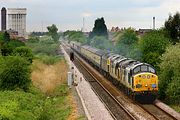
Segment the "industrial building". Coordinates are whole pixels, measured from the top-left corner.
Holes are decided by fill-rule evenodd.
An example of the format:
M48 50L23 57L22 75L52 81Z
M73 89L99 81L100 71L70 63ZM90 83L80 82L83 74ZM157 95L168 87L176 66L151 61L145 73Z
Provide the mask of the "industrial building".
M7 12L8 14L8 28L9 30L13 30L18 32L18 36L21 37L25 37L26 35L26 13L27 9L25 8L8 8Z

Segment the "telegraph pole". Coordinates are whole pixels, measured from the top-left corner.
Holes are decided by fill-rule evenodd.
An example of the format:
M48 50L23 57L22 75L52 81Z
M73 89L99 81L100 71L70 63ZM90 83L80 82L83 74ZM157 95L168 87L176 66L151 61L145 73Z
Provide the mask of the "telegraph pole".
M43 21L41 21L42 33L43 31Z
M82 32L85 32L85 18L83 16L83 28Z

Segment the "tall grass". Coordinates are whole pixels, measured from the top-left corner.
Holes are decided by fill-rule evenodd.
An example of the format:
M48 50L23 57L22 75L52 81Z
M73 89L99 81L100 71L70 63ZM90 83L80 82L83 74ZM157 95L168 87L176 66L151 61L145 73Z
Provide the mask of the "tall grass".
M62 61L56 63L52 65L48 65L43 63L39 60L35 60L33 63L33 70L31 78L33 82L34 85L42 90L45 94L49 94L53 92L53 91L58 85L63 84L65 83L67 79L67 75L68 67L64 60L60 60Z
M65 59L61 56L55 56L41 55L36 55L36 59L37 59L41 61L45 64L48 65L52 65L62 60L63 60Z

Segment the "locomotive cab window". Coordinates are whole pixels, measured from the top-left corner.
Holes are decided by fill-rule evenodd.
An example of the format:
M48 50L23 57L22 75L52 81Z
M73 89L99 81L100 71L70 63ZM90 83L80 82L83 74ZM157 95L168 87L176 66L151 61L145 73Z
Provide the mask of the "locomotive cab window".
M151 67L149 67L149 72L155 73L155 69L154 69Z
M139 72L140 72L140 66L136 67L133 71L134 75L135 74Z
M146 65L142 65L144 66L141 66L141 71L144 72L142 71L147 72L148 71L148 67Z

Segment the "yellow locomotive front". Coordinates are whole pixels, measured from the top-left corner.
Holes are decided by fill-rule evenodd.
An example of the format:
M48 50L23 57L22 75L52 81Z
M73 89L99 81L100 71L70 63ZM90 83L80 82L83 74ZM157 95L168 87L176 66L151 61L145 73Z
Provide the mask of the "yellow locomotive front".
M157 76L154 68L151 67L153 66L145 65L141 65L134 69L134 74L132 78L133 80L133 88L134 98L135 100L140 102L143 103L143 102L146 103L152 103L156 98L158 90L158 76Z
M158 89L158 79L157 75L156 75L152 73L141 73L134 76L134 91L137 92L152 91L157 91Z

